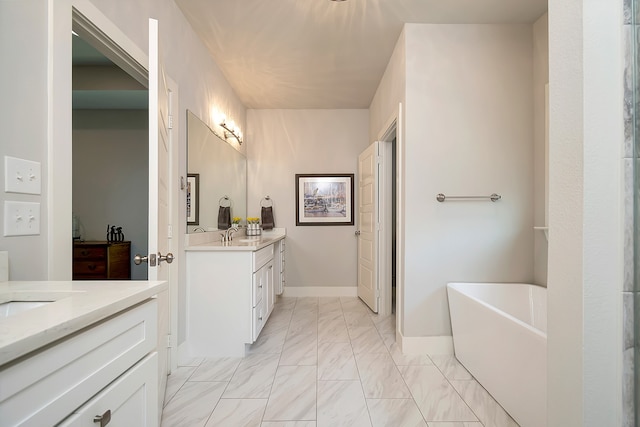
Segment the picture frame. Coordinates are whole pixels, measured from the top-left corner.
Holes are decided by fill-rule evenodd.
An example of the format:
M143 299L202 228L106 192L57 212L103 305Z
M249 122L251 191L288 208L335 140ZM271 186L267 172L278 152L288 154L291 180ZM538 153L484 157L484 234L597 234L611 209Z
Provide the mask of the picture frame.
M354 174L295 174L296 226L327 226L354 225Z
M199 225L199 174L187 174L187 196L186 200L187 206L187 225Z

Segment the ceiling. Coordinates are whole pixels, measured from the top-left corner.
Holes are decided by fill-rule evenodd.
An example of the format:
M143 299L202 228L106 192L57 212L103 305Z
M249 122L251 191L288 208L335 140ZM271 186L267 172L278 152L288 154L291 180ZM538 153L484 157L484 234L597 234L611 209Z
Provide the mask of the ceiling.
M339 108L368 108L394 48L404 23L441 23L454 24L477 23L532 23L547 10L547 0L350 0L339 2L323 0L175 0L178 5L211 54L240 99L247 108L260 109Z
M80 90L76 89L72 90L72 108L77 110L100 109L148 109L148 90L130 90L109 88L91 89L84 88ZM74 67L74 74L77 72L75 67L88 67L92 66L107 67L117 67L113 62L79 36L74 35L72 38L72 63ZM132 82L136 83L133 78L130 78Z

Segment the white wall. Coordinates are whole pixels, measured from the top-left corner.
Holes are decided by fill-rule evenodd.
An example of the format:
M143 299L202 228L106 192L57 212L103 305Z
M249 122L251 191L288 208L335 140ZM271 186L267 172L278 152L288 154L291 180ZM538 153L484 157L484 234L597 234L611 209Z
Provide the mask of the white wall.
M545 155L545 87L549 80L549 73L548 22L548 14L544 13L533 25L533 88L534 110L534 226L545 226L545 184L546 180ZM538 231L534 233L534 283L546 286L547 277L548 242L543 232Z
M505 282L531 282L533 278L533 162L532 33L530 25L439 25L407 24L405 28L406 46L405 213L405 255L404 336L439 336L451 334L445 284L452 281ZM495 192L503 196L496 204L489 201L436 202L435 194L458 195L487 195Z
M286 274L286 287L308 287L312 286L341 287L357 287L357 240L354 234L357 226L296 226L295 215L295 173L357 173L357 156L370 144L368 136L369 123L368 110L247 110L248 137L248 183L248 216L260 217L260 200L268 194L272 199L276 227L285 227L287 231L286 255L287 259Z
M5 155L41 162L43 178L42 195L38 196L15 194L0 192L0 215L4 215L4 200L41 202L41 232L40 236L18 237L4 237L0 231L0 250L9 250L9 280L42 280L47 278L48 253L47 248L48 227L46 217L49 206L47 200L48 182L46 178L49 169L47 155L47 0L27 0L17 2L7 1L0 1L0 55L3 59L2 76L0 80L0 91L3 95L0 99L0 127L3 131L0 140L0 160L3 166ZM0 181L4 190L4 172Z
M622 44L622 2L567 0L549 1L550 171L550 227L548 285L548 426L588 426L621 425L622 317L622 191L623 91Z
M369 108L370 122L369 138L372 142L379 137L380 133L386 131L384 127L388 125L388 120L398 114L398 105L405 102L406 78L405 53L405 31L403 29L396 43L396 45Z
M126 241L131 241L131 255L148 253L148 110L73 110L73 211L82 224L82 240L106 240L106 228L108 224L122 226ZM147 280L147 265L136 266L131 260L131 278L135 280Z

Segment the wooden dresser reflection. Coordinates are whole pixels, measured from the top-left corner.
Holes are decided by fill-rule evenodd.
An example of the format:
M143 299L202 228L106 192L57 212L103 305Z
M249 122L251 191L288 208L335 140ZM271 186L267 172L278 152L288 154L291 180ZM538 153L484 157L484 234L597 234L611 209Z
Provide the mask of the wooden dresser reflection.
M130 242L84 241L86 242L74 242L73 253L73 280L85 280L112 279L127 280L131 278L130 253Z

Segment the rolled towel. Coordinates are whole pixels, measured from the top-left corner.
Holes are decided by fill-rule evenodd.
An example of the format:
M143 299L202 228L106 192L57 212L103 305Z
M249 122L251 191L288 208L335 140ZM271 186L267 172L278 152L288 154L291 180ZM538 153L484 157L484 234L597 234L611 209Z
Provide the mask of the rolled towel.
M274 228L274 219L272 206L267 206L269 207L261 207L261 217L262 229L265 230L269 230Z
M220 206L219 208L218 219L218 229L223 229L225 230L231 227L231 221L230 206Z

